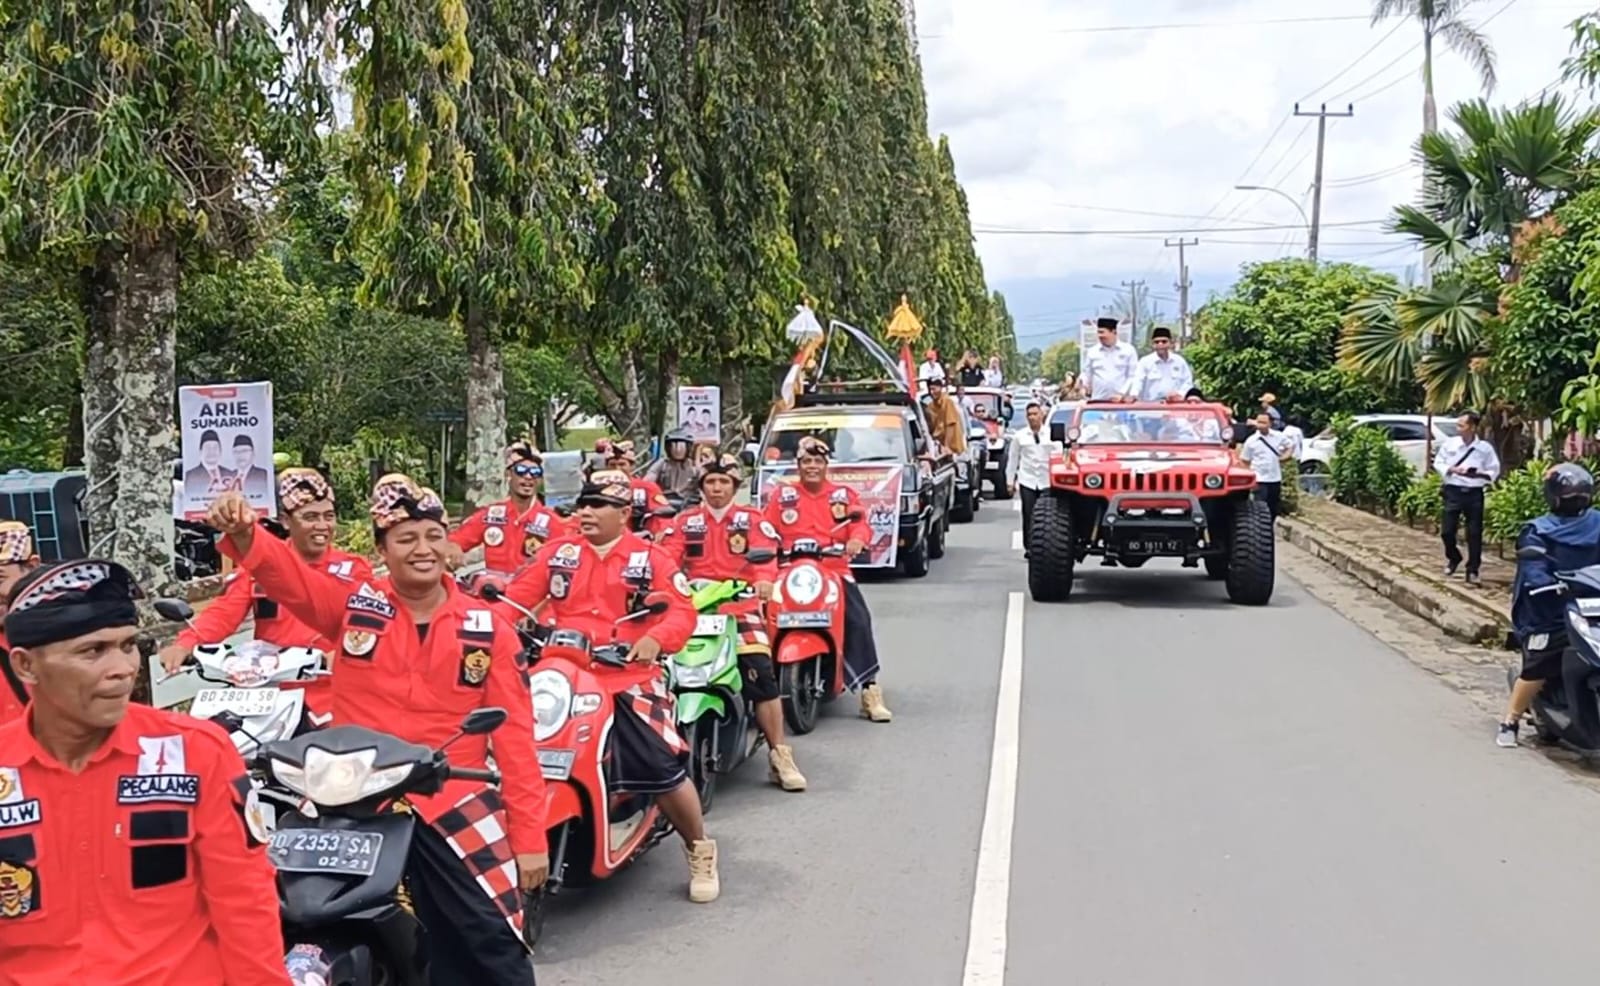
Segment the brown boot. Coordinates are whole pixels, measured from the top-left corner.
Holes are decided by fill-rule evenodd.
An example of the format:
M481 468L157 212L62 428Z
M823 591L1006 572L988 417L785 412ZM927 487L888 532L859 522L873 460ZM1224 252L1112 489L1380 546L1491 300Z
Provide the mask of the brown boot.
M690 872L689 897L693 903L707 903L716 900L720 894L720 881L717 865L717 847L715 841L710 839L702 839L685 848Z
M791 746L781 745L772 748L769 752L769 778L771 782L780 785L785 792L801 792L807 789L806 777L797 769Z
M892 721L892 713L884 702L881 687L875 684L864 687L860 697L860 715L873 722L886 723Z

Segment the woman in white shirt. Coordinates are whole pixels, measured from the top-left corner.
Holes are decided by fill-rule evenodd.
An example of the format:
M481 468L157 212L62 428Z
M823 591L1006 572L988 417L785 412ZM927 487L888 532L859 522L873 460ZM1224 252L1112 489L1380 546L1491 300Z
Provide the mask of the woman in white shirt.
M1004 378L999 355L992 355L984 374L983 384L986 388L1002 388Z

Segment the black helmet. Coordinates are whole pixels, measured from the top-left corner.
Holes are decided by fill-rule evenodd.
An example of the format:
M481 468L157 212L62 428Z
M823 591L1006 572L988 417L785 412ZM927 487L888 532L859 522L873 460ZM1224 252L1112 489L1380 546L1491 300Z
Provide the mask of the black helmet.
M694 444L694 439L690 432L685 428L679 427L668 432L665 437L665 444L679 443Z
M1559 464L1546 471L1543 482L1544 498L1552 513L1564 516L1575 516L1590 507L1594 493L1594 480L1590 473L1583 467L1575 463L1568 462Z

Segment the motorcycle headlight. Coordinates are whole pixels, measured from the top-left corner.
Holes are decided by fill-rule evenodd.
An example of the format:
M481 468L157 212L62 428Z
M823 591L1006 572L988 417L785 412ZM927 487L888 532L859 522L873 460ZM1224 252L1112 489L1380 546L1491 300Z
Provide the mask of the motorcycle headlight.
M413 765L407 764L379 769L373 767L377 751L375 747L344 754L334 754L318 747L311 747L307 752L305 765L301 767L279 760L272 760L272 772L279 782L318 805L328 807L336 807L355 803L384 792L403 782L413 770Z
M530 685L535 723L534 730L534 742L543 742L555 735L565 724L571 712L572 702L572 686L565 676L553 670L536 671L531 677Z
M701 665L688 667L674 666L674 675L678 686L686 688L705 688L709 682L712 668L710 664Z
M823 591L824 582L819 572L812 565L793 568L785 580L789 600L800 605L808 605L816 601Z

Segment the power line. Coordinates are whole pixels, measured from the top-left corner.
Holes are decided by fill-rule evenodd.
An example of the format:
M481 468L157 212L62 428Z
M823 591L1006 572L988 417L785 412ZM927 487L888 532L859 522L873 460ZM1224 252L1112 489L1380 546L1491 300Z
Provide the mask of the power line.
M1325 82L1300 98L1297 102L1308 102L1319 92L1337 81L1379 48L1402 28L1408 24L1408 20L1400 17L1392 29L1371 46L1359 55L1343 69Z
M1386 179L1403 173L1412 167L1410 161L1384 170L1340 179L1330 179L1324 183L1329 187L1347 187L1365 184Z
M1369 100L1415 77L1412 70L1408 70L1384 85L1354 97L1352 101L1364 101Z
M1418 42L1366 77L1335 94L1328 96L1326 100L1336 100L1344 97L1357 90L1362 88L1422 48L1422 42Z
M1238 232L1239 227L1199 227L1193 228L1108 230L1104 229L1062 229L995 227L982 228L974 227L973 232L977 235L1058 235L1179 235L1206 232ZM1323 223L1323 227L1354 227L1383 224L1387 219L1368 220L1331 223ZM1304 230L1304 224L1294 224L1284 225L1274 224L1254 227L1249 231L1264 230Z
M1030 34L1086 34L1224 28L1255 26L1364 21L1370 19L1365 15L1328 15L1321 16L1251 19L1227 21L1192 22L1178 22L1108 25L1086 27L1029 29ZM944 39L955 36L948 33L926 33L919 35L919 40Z

